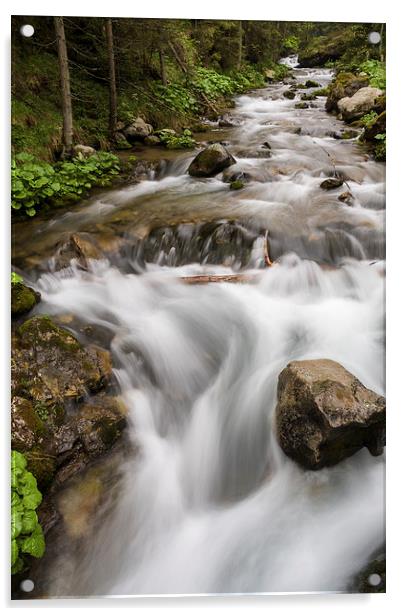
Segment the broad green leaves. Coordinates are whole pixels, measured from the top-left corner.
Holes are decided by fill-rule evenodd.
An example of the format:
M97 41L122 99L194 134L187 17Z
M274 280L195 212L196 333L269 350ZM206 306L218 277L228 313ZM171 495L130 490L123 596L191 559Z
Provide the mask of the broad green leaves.
M38 520L36 510L42 500L42 496L38 489L35 477L26 470L26 460L23 454L12 450L11 459L11 561L12 573L16 573L22 570L24 566L23 554L27 554L38 558L42 557L45 551L45 542L43 532Z
M11 205L14 210L21 210L30 217L34 216L39 208L44 204L57 205L82 198L92 186L106 186L119 171L119 162L116 156L107 152L99 152L85 159L82 155L70 161L59 162L54 165L41 161L37 161L30 154L20 153L12 160L11 171Z

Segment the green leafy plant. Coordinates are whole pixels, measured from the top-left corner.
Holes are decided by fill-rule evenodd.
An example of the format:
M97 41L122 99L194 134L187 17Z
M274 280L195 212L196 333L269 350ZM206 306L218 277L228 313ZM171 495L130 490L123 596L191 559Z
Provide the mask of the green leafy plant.
M107 152L99 152L87 158L83 157L81 153L75 158L70 161L63 161L54 165L35 159L32 155L25 153L20 153L12 160L11 169L11 205L13 210L20 210L29 216L34 216L39 208L44 204L59 205L69 201L79 200L94 186L106 186L119 171L119 161L115 155Z
M30 472L26 470L27 462L23 454L12 450L11 458L11 574L19 573L24 567L24 553L40 559L45 551L45 542L43 532L38 520L36 510L43 498L37 487L36 479Z
M382 133L375 135L375 139L379 142L378 143L375 147L374 152L374 156L376 160L381 161L385 161L386 159L386 135L385 133Z
M360 121L363 126L367 128L370 128L374 123L378 117L378 114L374 111L373 110L363 116Z
M370 86L376 87L382 90L386 90L386 74L385 63L378 60L368 60L360 65L360 70L367 74L369 78L369 82Z
M13 284L22 283L24 278L15 272L11 272L11 284Z
M168 149L180 149L193 148L196 142L192 137L192 132L188 129L184 129L181 135L171 132L171 130L162 130L157 132L157 136L158 136L162 144Z

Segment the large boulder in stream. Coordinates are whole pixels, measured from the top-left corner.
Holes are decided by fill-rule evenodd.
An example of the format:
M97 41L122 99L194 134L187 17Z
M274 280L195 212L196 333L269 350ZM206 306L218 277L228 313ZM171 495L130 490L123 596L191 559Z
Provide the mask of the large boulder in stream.
M340 72L332 83L328 87L328 94L325 106L327 112L338 112L338 101L346 97L351 97L360 89L369 85L369 78L365 75L358 75L348 72Z
M352 374L337 362L327 359L293 361L280 373L278 381L278 400L276 410L276 424L277 436L280 446L287 455L305 468L314 470L334 465L366 446L373 455L381 455L385 441L385 399L367 388Z
M197 155L191 163L188 169L189 174L194 177L207 177L214 176L228 167L236 163L235 159L221 143L214 143L203 150Z
M359 119L372 110L375 105L376 101L382 94L382 90L370 86L359 89L352 97L344 97L338 101L338 108L343 120L347 122L351 122Z

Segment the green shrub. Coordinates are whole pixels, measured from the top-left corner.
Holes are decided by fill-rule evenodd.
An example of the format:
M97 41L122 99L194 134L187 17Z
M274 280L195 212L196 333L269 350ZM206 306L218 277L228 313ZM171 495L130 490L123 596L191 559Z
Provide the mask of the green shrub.
M360 65L360 70L367 74L369 78L369 82L370 86L376 87L382 90L386 90L386 74L385 63L377 60L368 60Z
M157 132L157 135L163 144L169 149L179 149L194 148L196 141L192 138L192 134L189 129L185 129L181 135L173 133L169 130L162 130Z
M174 83L164 86L160 83L154 83L152 86L152 92L156 99L160 101L160 103L183 116L191 115L197 112L197 100L188 88L180 84Z
M70 161L63 161L54 165L35 159L32 155L24 153L19 154L12 160L11 169L11 205L14 210L21 210L29 216L34 216L39 208L44 204L59 205L66 202L82 199L92 186L106 186L119 171L119 161L115 155L105 152L99 152L85 159L81 154Z
M284 64L276 64L273 69L274 71L274 77L275 81L280 81L282 80L291 74L291 69L287 66Z
M297 36L289 36L284 40L283 45L284 49L289 52L292 53L296 53L298 50L300 42Z
M42 500L42 496L38 489L35 477L25 469L27 464L24 455L16 451L12 451L11 456L11 573L16 573L24 569L24 553L41 559L45 551L45 542L43 532L38 520L36 510Z
M373 110L363 116L360 120L361 123L364 127L369 128L372 126L378 117L378 114L374 111Z

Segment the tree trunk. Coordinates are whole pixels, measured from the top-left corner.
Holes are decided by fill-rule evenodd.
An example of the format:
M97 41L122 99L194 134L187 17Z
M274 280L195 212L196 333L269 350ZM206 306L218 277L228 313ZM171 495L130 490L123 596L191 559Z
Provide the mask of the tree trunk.
M162 48L160 46L159 50L160 70L161 78L163 86L166 86L167 84L166 70L164 57Z
M112 20L108 17L106 20L106 30L107 50L108 58L109 80L109 138L112 144L115 140L117 127L117 93L116 86L115 63L114 49L113 32Z
M71 157L73 145L73 122L69 71L67 51L63 17L54 17L54 22L57 44L59 64L61 89L62 114L63 118L62 151L62 158Z
M238 53L237 70L240 70L242 65L243 42L243 29L242 22L240 19L239 23L238 32Z

